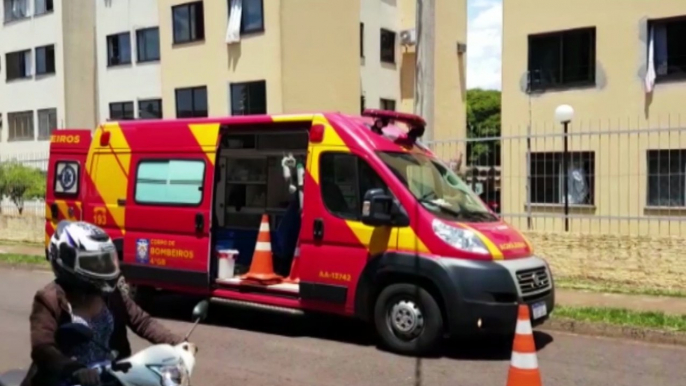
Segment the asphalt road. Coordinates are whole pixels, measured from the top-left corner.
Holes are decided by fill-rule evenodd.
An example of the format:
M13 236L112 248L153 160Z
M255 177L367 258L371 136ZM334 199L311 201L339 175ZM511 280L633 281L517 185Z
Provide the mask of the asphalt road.
M418 368L416 359L403 357L384 352L376 348L373 334L363 325L353 322L319 317L306 320L285 316L213 306L211 320L197 328L192 338L200 348L193 384L208 386L240 386L367 385L425 385L476 386L505 385L512 342L492 340L448 342L441 358L421 360ZM679 385L686 379L686 348L656 346L624 341L537 332L537 342L539 363L545 385L563 386L582 385L612 386ZM27 367L29 358L28 317L32 295L51 278L44 272L0 269L0 329L5 340L0 347L0 372ZM184 333L191 324L181 320L189 316L194 300L176 298L163 300L153 311L174 331ZM132 338L135 348L145 347L138 338Z

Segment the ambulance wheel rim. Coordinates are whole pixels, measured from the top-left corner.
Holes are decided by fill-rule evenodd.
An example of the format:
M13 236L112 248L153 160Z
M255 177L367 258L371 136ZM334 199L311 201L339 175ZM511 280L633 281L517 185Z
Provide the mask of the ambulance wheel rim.
M387 318L388 318L388 323L392 331L398 336L411 339L421 334L424 326L424 320L423 315L419 307L413 301L406 299L401 299L396 302L391 304Z

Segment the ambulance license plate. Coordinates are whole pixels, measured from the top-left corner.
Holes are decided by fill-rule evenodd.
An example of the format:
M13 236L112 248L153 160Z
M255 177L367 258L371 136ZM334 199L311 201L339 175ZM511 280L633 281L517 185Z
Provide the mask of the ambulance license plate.
M546 316L547 314L547 307L545 302L540 302L532 305L532 313L533 319L539 319Z

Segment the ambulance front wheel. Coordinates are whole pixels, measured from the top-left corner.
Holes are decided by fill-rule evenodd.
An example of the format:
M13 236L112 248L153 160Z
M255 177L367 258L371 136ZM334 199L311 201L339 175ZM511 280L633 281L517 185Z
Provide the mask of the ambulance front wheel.
M383 289L377 298L374 313L374 320L376 329L384 344L387 348L400 354L413 355L426 354L435 350L442 340L444 330L442 313L437 302L429 292L422 288L413 284L401 283L390 285Z

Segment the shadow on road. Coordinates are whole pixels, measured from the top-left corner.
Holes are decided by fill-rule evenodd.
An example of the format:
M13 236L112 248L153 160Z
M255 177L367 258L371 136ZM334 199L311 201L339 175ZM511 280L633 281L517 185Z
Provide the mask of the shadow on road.
M293 316L272 312L217 305L212 304L208 318L203 324L296 338L307 337L363 346L376 346L378 342L373 327L361 321L333 316L314 314L303 316ZM459 360L510 360L512 351L513 336L490 336L485 335L469 338L447 339L437 356ZM175 294L163 294L155 297L153 302L145 307L155 317L188 322L193 307L201 299ZM534 334L537 349L540 350L554 341L552 336L537 330Z

